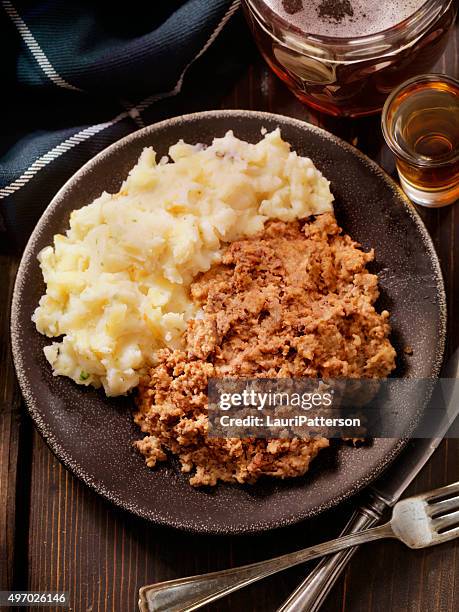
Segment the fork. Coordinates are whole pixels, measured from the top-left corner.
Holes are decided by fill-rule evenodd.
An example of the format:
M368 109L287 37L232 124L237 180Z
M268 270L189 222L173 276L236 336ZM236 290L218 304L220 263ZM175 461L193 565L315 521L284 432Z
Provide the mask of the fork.
M190 612L229 594L234 591L270 575L316 558L371 541L386 538L396 538L412 549L419 549L442 543L459 537L459 481L444 487L400 501L394 506L391 521L385 524L359 533L352 534L298 551L260 562L216 572L173 580L142 587L139 592L139 607L141 612Z

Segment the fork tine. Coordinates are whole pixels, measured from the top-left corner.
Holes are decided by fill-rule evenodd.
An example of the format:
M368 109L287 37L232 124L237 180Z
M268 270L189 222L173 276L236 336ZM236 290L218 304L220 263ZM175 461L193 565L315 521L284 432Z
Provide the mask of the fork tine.
M431 517L436 517L447 513L454 510L459 509L459 496L451 498L437 502L432 503L426 507L427 514Z
M432 521L433 527L437 532L442 529L455 526L459 526L459 511L457 511L433 520Z
M431 491L425 494L420 496L429 502L429 503L440 497L445 497L452 494L459 493L459 481L448 485Z
M459 527L454 528L454 529L444 532L440 534L436 533L433 534L432 544L438 544L446 542L455 539L455 538L459 538Z

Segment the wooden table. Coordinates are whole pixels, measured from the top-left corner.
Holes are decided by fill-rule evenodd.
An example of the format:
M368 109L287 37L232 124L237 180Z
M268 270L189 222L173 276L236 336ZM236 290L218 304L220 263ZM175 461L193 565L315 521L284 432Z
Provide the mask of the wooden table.
M282 531L243 537L209 537L189 535L155 527L111 506L75 479L52 455L33 426L22 404L10 356L8 321L9 302L18 261L4 245L0 245L0 283L3 304L0 314L1 341L0 468L0 589L65 590L70 592L71 609L78 612L103 611L128 612L136 610L137 590L143 584L235 566L290 551L337 535L349 515L352 504L348 503L315 519ZM366 546L359 551L323 606L323 612L391 612L399 609L408 612L456 612L459 608L459 541L418 552L410 551L398 543L387 541ZM305 109L266 68L258 58L221 103L222 108L245 108L271 111L303 119L322 126L354 144L393 174L393 160L382 140L378 117L356 121L345 121L318 116ZM459 302L459 210L457 205L442 209L420 212L431 234L441 261L447 289L449 314L448 335L448 352L459 345L459 317L455 316ZM274 609L290 594L308 570L300 567L268 579L217 603L212 610L248 610L268 612ZM410 488L410 493L426 490L459 479L459 439L444 441ZM456 35L450 42L447 52L438 67L441 71L459 77Z

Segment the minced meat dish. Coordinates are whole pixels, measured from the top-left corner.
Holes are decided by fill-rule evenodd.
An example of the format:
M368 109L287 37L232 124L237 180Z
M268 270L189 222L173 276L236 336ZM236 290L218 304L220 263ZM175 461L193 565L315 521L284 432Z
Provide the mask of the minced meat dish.
M378 378L387 376L394 368L396 353L388 338L390 331L388 311L376 312L374 304L378 296L377 276L368 272L365 265L374 259L373 250L367 253L339 228L332 213L326 213L306 221L289 223L270 221L259 235L228 244L222 262L198 277L191 287L192 298L202 309L203 316L189 321L183 350L164 349L158 354L159 361L142 380L138 390L135 420L146 436L136 443L150 467L167 458L167 450L179 457L183 471L191 473L190 483L194 485L215 485L219 480L227 482L254 483L262 475L283 478L302 475L307 471L311 460L329 443L326 438L295 439L219 439L207 437L207 384L210 377L280 378L295 377L354 378Z

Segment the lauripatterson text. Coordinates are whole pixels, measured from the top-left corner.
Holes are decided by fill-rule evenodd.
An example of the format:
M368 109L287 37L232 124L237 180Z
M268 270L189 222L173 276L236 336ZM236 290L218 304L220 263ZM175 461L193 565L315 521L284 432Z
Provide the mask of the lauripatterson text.
M361 423L360 418L342 418L338 417L334 418L319 416L312 417L304 415L296 415L292 417L274 417L270 415L250 415L243 417L232 417L228 415L221 415L217 420L221 427L299 427L303 426L312 427L360 427Z

